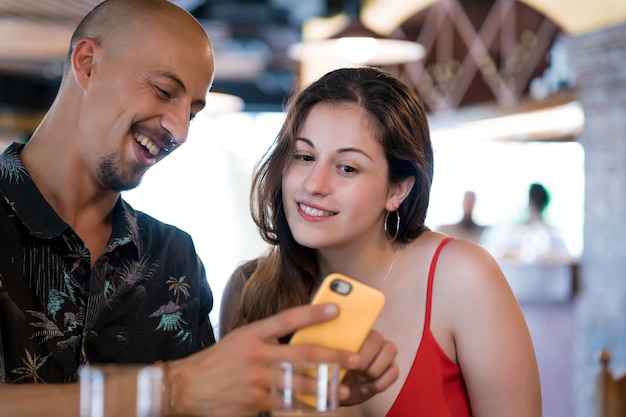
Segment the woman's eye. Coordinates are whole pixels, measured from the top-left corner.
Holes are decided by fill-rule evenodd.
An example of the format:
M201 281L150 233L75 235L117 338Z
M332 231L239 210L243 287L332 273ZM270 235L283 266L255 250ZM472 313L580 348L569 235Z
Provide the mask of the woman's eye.
M340 167L339 167L342 172L349 174L356 173L357 171L357 169L353 167L346 165L340 165Z
M309 162L314 160L313 156L305 154L297 154L297 152L294 156L294 159L301 161Z

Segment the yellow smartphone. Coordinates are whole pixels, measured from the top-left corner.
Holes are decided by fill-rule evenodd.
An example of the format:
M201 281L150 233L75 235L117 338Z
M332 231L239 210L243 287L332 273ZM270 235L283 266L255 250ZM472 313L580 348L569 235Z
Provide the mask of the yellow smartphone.
M290 340L290 344L311 344L350 351L358 352L365 339L376 321L385 304L385 297L383 292L373 287L339 273L331 273L324 279L312 300L311 304L334 303L339 306L340 312L338 317L330 321L299 329Z
M289 344L312 344L354 352L358 352L365 339L376 321L385 304L385 297L383 292L373 287L339 273L330 273L322 282L311 302L312 304L331 303L338 304L340 311L338 317L332 320L297 330L291 339ZM316 397L308 394L296 394L296 398L312 407L316 406ZM339 375L339 381L343 380L346 370L341 368Z

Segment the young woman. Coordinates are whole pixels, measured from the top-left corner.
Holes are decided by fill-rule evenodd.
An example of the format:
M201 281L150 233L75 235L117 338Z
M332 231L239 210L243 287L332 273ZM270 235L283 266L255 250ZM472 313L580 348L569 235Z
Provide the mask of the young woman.
M276 141L261 161L253 178L251 212L263 238L271 244L271 251L237 268L224 291L219 331L224 334L244 324L263 318L290 306L307 303L323 277L337 271L383 290L388 302L374 327L397 345L400 376L390 388L359 405L341 408L343 416L402 417L410 416L447 417L480 416L541 417L541 393L534 350L522 312L494 258L478 245L431 231L424 225L433 173L433 155L425 111L419 98L401 82L381 70L365 67L332 71L295 96Z

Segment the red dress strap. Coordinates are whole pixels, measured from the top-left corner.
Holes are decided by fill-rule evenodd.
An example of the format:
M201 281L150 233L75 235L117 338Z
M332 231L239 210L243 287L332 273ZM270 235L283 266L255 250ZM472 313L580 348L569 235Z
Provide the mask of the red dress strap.
M434 280L434 276L438 258L444 246L450 241L454 239L453 237L446 237L441 241L434 254L431 263L428 276L427 288L426 299L426 305L424 325L424 330L429 329L430 327L431 312L432 298L432 289Z
M425 316L424 331L412 365L400 391L385 417L471 417L471 408L469 402L469 398L459 366L449 358L439 345L430 330L430 322L434 274L438 258L442 249L452 238L445 238L438 246L432 260L428 277L426 300L427 304Z

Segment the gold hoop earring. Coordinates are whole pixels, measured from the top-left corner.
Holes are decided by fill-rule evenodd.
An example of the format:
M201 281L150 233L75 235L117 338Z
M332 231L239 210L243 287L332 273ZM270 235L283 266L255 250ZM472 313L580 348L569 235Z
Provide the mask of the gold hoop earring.
M392 242L396 240L398 236L400 227L400 217L397 208L394 212L396 216L396 221L395 230L392 236L390 233L390 229L388 226L388 222L389 214L392 212L388 211L386 215L384 223L384 230L388 239Z

